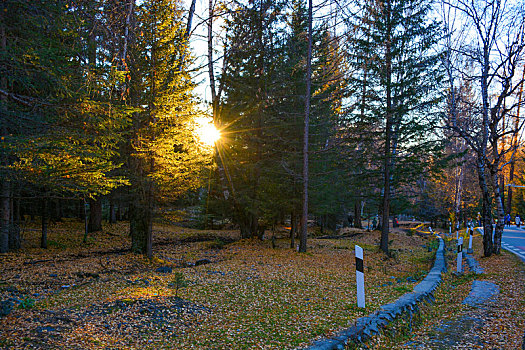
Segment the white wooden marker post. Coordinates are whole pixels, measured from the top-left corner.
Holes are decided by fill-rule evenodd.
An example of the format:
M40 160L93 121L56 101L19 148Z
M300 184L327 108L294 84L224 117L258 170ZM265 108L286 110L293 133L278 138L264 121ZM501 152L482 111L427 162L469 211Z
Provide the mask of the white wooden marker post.
M363 250L360 246L356 245L355 248L356 270L357 294L357 305L361 308L365 308L365 301L364 278L364 271L363 254Z
M460 237L457 244L457 272L460 273L462 272L462 255L463 241L463 237Z
M470 229L469 233L470 233L469 237L469 241L467 253L470 254L474 253L473 252L472 244L473 242L473 235L474 231L473 227L470 227Z
M451 235L451 229L452 225L451 221L449 221L449 235Z

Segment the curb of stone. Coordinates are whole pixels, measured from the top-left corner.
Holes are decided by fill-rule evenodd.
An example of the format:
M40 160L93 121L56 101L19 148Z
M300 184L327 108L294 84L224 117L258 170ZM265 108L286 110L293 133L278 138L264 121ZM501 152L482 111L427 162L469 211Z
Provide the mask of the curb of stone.
M484 270L475 259L472 255L468 254L466 254L465 257L466 260L470 270L476 274L480 274L484 273Z
M384 305L377 311L367 316L357 319L355 325L341 331L335 336L331 338L314 341L312 345L303 350L323 350L342 349L351 342L362 342L374 335L380 333L380 329L386 326L395 319L406 312L411 313L417 310L417 304L422 301L434 301L433 293L441 282L441 273L446 271L446 263L444 253L444 240L438 237L439 243L433 267L425 278L413 288L413 292L404 295L394 302L389 304Z

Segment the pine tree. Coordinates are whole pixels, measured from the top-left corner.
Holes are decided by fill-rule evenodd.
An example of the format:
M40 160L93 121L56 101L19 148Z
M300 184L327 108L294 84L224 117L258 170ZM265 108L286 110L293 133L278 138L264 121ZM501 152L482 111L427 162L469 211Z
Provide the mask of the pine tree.
M383 137L376 139L382 146L381 165L376 163L377 168L382 168L383 181L382 192L382 226L381 249L388 254L388 240L392 190L413 173L410 169L421 169L417 164L423 155L429 152L426 132L433 126L432 118L428 118L430 109L437 102L437 94L434 89L439 81L435 71L437 56L431 50L439 38L438 25L428 17L431 9L429 1L395 0L384 1L370 1L359 5L361 10L351 21L351 28L358 28L349 35L350 50L355 49L351 62L354 68L360 72L354 80L354 90L358 91L361 107L358 113L360 119L374 123L373 132Z
M344 70L346 63L338 40L326 27L322 27L316 31L313 55L312 94L310 151L311 205L311 212L320 218L321 225L335 230L336 224L346 218L346 212L348 187L347 164L340 155L346 152L346 146L342 141L342 125L345 113L343 106L343 101L346 94Z
M130 206L130 231L132 239L132 251L152 256L152 223L158 201L173 199L201 185L198 175L210 158L205 156L207 151L197 138L195 118L199 115L196 109L196 101L192 94L193 84L189 76L187 67L190 64L186 31L182 18L182 12L177 1L172 0L158 1L145 1L137 7L134 31L135 41L131 48L130 71L130 102L139 111L133 114L128 165L132 199Z
M238 5L233 14L226 24L228 28L227 40L229 49L228 56L228 67L221 78L224 89L224 99L221 107L220 124L225 125L226 136L220 150L225 172L233 184L235 189L233 196L233 219L240 227L242 237L262 236L265 227L263 204L268 181L277 174L269 175L276 168L272 166L269 155L276 151L270 147L276 142L272 138L272 126L275 126L275 110L273 106L274 95L278 83L276 65L280 56L277 46L279 39L279 30L276 23L280 23L281 4L262 0Z

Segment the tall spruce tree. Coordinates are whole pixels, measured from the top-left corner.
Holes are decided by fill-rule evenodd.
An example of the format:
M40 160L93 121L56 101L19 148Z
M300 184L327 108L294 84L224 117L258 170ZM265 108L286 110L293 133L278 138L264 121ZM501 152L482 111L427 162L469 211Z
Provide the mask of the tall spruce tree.
M274 110L275 108L274 122L276 126L272 131L273 137L270 141L273 149L275 173L279 175L279 181L269 178L274 185L271 196L279 201L277 211L288 214L290 218L290 247L295 249L295 238L298 228L298 221L300 217L302 192L301 187L301 171L302 129L304 114L304 98L305 86L307 38L306 8L303 1L295 0L289 6L290 15L286 26L287 30L282 42L280 51L282 55L277 63L276 76L276 84ZM267 198L268 203L272 203L272 198Z
M221 77L224 88L224 100L221 108L220 123L227 126L225 130L226 137L221 147L224 168L235 188L233 219L240 227L242 237L263 236L265 223L263 209L265 186L264 181L272 178L270 171L276 169L269 163L273 151L271 147L272 127L274 117L273 98L277 87L275 79L277 74L276 67L280 55L277 46L280 34L277 23L282 23L281 8L280 2L261 0L238 4L232 16L226 24L228 28L227 40L229 49L227 69Z
M389 219L391 212L391 198L393 191L398 184L409 179L409 175L420 168L417 163L425 160L424 154L428 154L429 149L428 132L435 124L432 118L431 109L436 103L438 94L435 89L439 81L436 69L437 56L432 46L439 40L439 25L429 17L431 1L396 0L378 0L355 4L361 9L350 20L349 50L351 57L351 63L357 73L354 79L354 87L361 105L356 111L362 121L371 122L373 126L372 131L381 136L376 139L382 146L382 154L376 156L381 163L376 163L376 167L382 169L382 222L381 249L388 254Z
M341 156L346 150L346 146L342 141L344 112L343 101L346 95L346 80L344 74L346 63L339 41L324 25L315 32L314 40L312 74L312 84L310 148L310 195L311 213L318 217L322 228L326 226L332 230L336 230L336 224L346 219L346 208L348 204L348 187L347 165Z
M133 251L152 256L152 226L156 206L159 201L176 198L188 190L198 187L200 183L198 175L209 158L205 155L210 152L199 140L195 131L196 126L195 119L198 115L195 98L192 94L193 84L187 70L190 61L186 31L178 1L172 0L151 0L143 2L136 7L134 32L134 42L130 49L130 103L140 111L133 113L128 165L132 200L130 204L130 229Z

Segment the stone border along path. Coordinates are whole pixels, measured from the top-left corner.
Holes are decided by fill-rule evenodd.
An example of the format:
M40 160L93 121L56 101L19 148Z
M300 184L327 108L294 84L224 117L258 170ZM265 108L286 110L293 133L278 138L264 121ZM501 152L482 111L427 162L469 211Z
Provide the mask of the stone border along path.
M475 259L471 254L466 254L465 257L466 260L470 270L476 274L480 274L484 273L484 270Z
M383 306L377 311L367 316L357 319L355 325L341 331L335 336L331 338L314 341L312 346L307 347L303 350L321 350L344 349L345 345L349 344L353 342L358 343L370 338L374 333L379 335L381 327L383 328L399 316L407 312L411 315L417 310L417 303L424 300L430 301L434 301L433 292L441 282L441 273L447 270L444 252L444 242L442 238L438 236L439 242L439 246L437 250L434 265L427 276L419 284L414 287L413 292L401 296L397 301Z

